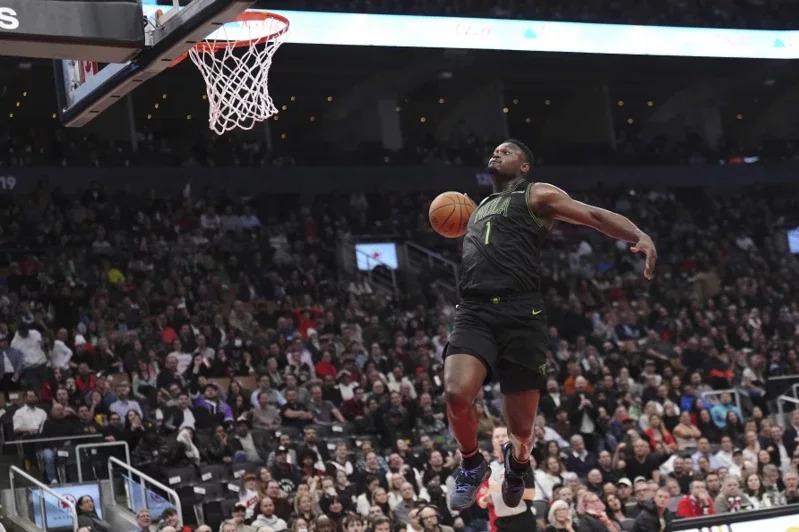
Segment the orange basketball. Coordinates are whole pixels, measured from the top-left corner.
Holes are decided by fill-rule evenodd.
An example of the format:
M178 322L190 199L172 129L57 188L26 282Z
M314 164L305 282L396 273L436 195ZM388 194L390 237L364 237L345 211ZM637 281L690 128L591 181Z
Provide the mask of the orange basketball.
M442 236L449 238L457 238L463 236L466 232L467 225L470 217L477 205L465 195L454 191L450 191L441 194L432 201L429 210L429 218L431 225L436 232Z

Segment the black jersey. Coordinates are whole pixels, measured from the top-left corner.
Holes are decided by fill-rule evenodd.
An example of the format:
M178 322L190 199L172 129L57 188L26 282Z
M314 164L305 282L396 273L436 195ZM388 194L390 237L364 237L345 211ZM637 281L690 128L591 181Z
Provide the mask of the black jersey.
M540 291L540 252L542 243L548 230L529 207L529 193L532 183L522 180L511 191L492 194L483 200L470 217L463 244L462 261L459 290L461 297L523 293L535 293Z

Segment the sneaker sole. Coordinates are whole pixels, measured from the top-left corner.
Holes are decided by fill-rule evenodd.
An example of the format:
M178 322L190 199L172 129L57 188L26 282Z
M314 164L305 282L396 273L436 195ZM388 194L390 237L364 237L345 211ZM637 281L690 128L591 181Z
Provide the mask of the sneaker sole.
M453 503L450 497L450 505L453 510L459 511L463 511L468 509L472 507L476 502L477 497L476 496L480 486L490 477L491 473L491 468L487 467L484 475L475 492L474 499L470 503L461 505L457 505Z

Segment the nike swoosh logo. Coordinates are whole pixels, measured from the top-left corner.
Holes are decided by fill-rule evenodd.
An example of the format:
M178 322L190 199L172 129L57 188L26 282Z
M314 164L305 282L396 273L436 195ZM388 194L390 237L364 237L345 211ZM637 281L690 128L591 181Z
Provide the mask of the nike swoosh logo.
M541 314L544 311L542 310L532 310L532 314L533 316L537 316Z

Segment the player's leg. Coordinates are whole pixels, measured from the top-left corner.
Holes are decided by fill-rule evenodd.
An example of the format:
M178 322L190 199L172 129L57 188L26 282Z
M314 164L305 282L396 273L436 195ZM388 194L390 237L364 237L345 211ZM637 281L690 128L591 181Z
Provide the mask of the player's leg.
M450 506L456 510L464 510L475 504L478 489L490 474L490 468L479 448L477 436L477 419L472 406L487 376L487 371L484 364L480 359L468 354L447 355L445 362L445 398L447 414L451 432L457 443L463 459L461 465L455 473L454 478L455 486L449 497Z
M477 431L478 420L473 408L473 402L479 393L488 374L482 361L472 355L458 354L448 355L445 361L445 399L447 415L451 432L458 445L464 460L479 454Z
M497 345L493 335L485 320L481 307L458 305L454 327L447 346L445 364L445 401L450 429L464 460L454 475L455 489L450 492L449 497L450 508L461 510L471 507L475 502L479 487L491 473L488 465L479 449L477 435L477 420L472 408L473 402L479 393L481 388L491 375L493 365L496 359Z
M530 474L530 464L529 459L533 449L534 439L534 425L541 391L536 389L503 394L503 413L508 429L509 441L504 448L506 472L502 488L503 501L510 507L516 507L520 503L526 487L526 476Z
M547 375L546 360L547 331L544 316L534 310L543 308L539 300L511 302L503 310L505 315L504 328L498 339L500 348L497 367L503 402L503 409L510 442L504 447L505 461L505 477L502 487L503 500L508 507L515 507L520 504L526 485L532 482L529 460L534 440L534 426L541 390L545 388Z

